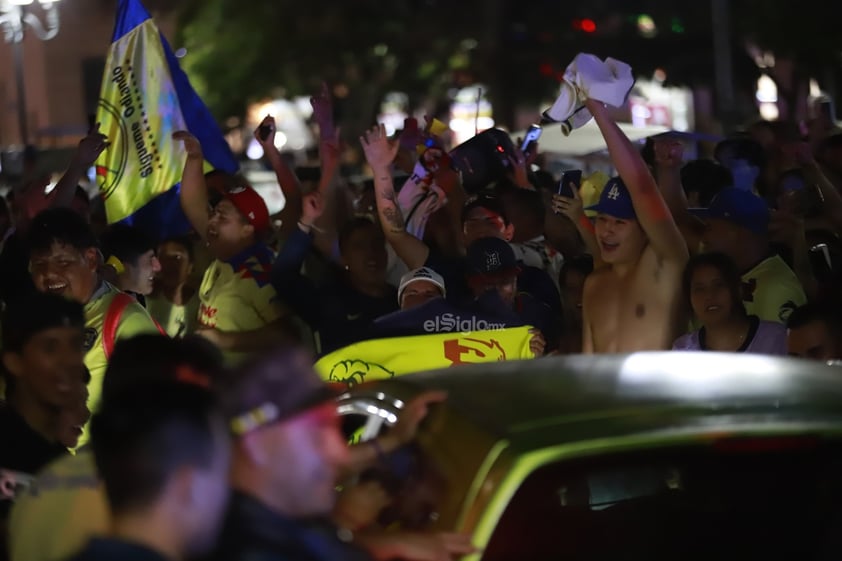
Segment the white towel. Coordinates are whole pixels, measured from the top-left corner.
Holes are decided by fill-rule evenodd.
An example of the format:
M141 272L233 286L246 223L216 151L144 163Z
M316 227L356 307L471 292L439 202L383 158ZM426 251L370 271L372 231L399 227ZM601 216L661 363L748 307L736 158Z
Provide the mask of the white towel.
M433 183L431 174L418 161L413 173L400 190L397 196L398 205L405 219L407 232L419 239L423 240L426 226L430 215L444 206L447 201L446 195L442 189Z
M593 117L584 106L585 99L593 99L618 108L624 104L634 84L630 65L612 58L603 61L594 55L581 52L567 68L564 75L559 96L551 108L544 113L544 122L560 122L564 135L569 135L571 131L584 125Z
M571 120L573 116L584 110L588 118L585 123L591 118L590 113L585 110L574 85L564 80L561 82L561 88L558 96L552 107L545 111L543 114L542 124L551 123L560 123L563 133L567 136L575 127Z

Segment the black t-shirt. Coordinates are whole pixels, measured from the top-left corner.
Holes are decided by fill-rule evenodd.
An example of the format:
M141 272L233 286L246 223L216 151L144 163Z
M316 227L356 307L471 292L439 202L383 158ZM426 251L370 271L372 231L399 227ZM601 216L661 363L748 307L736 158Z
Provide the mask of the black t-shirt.
M4 480L0 492L0 518L7 515L16 496L40 470L55 459L67 453L67 449L57 442L50 442L30 427L22 417L7 404L0 402L0 473L0 479Z
M0 408L0 468L24 473L35 474L53 460L67 453L67 449L58 442L50 442L30 427L22 417L11 407L7 404L2 404Z
M322 312L322 320L319 331L322 341L322 352L330 352L361 340L362 335L377 317L398 310L397 290L389 286L384 296L374 297L359 292L345 282L337 281L323 286L319 302Z
M355 290L340 272L329 275L329 281L319 285L300 273L301 266L312 247L312 238L297 229L288 239L284 247L277 257L272 270L272 283L276 290L278 298L318 334L320 342L320 352L325 354L361 340L361 335L367 331L376 317L395 311L398 307L396 289L389 285L383 296L373 297Z
M84 549L67 561L169 561L165 556L143 545L108 538L93 538Z

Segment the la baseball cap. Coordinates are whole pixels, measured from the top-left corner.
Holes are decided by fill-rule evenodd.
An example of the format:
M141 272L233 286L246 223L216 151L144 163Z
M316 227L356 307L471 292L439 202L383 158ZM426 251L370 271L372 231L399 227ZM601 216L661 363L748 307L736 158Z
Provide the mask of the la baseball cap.
M630 194L622 179L618 177L612 177L605 185L600 196L598 203L584 209L624 220L637 220L637 215Z
M224 193L224 197L232 203L254 228L259 235L269 230L270 220L268 209L264 200L252 187L247 185L233 188Z
M768 230L770 214L767 204L761 198L746 190L730 187L721 191L713 199L708 209L690 209L693 214L703 219L722 219L747 229L758 235L765 235Z
M419 281L426 281L435 285L441 290L442 296L446 296L446 291L444 278L434 270L428 267L422 267L410 271L401 277L398 290L398 303L400 303L405 289L413 283Z
M468 275L473 276L496 277L510 274L517 274L520 270L516 256L511 246L505 240L494 237L487 237L476 240L468 247L467 253Z

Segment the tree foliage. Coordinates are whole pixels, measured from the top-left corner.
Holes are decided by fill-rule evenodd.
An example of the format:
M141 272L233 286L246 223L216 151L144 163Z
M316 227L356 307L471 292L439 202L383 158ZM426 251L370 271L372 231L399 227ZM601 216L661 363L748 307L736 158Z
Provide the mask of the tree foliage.
M517 105L538 103L554 96L561 71L577 52L586 51L627 60L641 75L664 67L669 81L687 84L714 83L713 34L710 2L655 2L644 0L403 0L183 0L179 42L188 52L182 63L205 100L219 119L242 115L247 102L277 96L307 95L317 90L321 81L343 85L348 97L337 99L338 116L355 134L375 117L378 102L387 90L408 92L412 106L436 104L445 108L449 91L459 86L477 82L487 84L498 121L509 123ZM743 38L748 37L773 52L791 54L809 68L838 64L839 40L835 27L842 4L813 0L770 2L766 0L732 0L734 72L738 88L750 89L758 71L745 53ZM652 39L641 38L636 21L641 13L651 14L659 33ZM594 19L597 33L584 34L570 26L576 18ZM777 4L792 5L786 10Z
M492 85L491 95L503 100L541 99L552 93L557 83L552 76L541 75L537 70L543 58L552 58L562 38L557 29L562 10L558 2L535 1L527 12L508 0L391 0L356 0L347 2L284 0L195 0L183 11L180 42L189 52L182 62L204 98L219 117L241 114L244 102L279 93L302 96L316 90L321 80L347 85L349 97L345 112L372 114L380 95L392 89L407 92L414 104L429 98L441 100L452 87L477 81Z

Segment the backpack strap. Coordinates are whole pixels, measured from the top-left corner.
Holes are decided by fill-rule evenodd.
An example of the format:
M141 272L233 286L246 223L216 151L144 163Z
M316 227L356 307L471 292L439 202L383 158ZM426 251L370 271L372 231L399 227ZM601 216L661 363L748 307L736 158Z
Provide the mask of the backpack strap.
M103 323L102 338L106 360L109 359L114 347L117 329L124 311L127 306L137 300L132 296L124 292L120 292L115 295L106 312ZM167 336L166 332L160 324L150 316L150 318L160 334Z
M122 292L115 295L106 312L103 323L102 340L106 360L108 360L113 351L116 336L116 332L123 312L133 299L130 295Z

